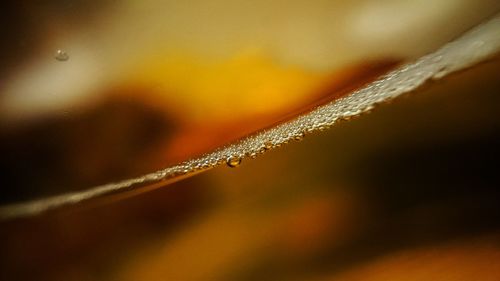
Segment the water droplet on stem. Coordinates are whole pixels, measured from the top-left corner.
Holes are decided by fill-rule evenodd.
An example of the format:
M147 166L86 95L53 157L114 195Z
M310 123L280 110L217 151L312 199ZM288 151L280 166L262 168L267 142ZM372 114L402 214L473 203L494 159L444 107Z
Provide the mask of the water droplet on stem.
M241 163L242 162L242 158L241 157L231 156L233 157L229 157L226 162L227 165L232 168L238 167Z

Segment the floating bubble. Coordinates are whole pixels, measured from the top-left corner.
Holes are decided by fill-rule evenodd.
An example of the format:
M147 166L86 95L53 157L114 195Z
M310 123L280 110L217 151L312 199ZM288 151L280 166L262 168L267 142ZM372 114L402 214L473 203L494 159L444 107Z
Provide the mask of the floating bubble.
M57 50L55 55L55 59L62 62L65 61L69 60L69 56L68 53L63 50L59 49L60 50Z

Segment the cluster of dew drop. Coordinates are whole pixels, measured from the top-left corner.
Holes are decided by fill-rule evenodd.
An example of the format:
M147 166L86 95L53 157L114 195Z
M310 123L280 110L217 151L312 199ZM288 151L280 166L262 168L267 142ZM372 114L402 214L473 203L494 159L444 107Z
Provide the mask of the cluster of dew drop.
M239 167L245 157L254 158L268 151L279 147L291 141L301 141L306 135L319 131L323 131L340 121L347 120L370 111L378 104L389 101L396 97L413 90L430 80L437 80L451 73L473 65L497 53L500 49L500 14L488 22L478 27L433 53L423 57L416 61L402 66L368 85L348 95L318 107L309 112L294 119L271 128L254 134L195 159L189 160L174 166L136 178L99 186L80 192L66 194L0 208L0 217L12 217L39 213L46 210L96 197L103 195L169 180L174 180L225 164L231 167ZM67 54L59 53L57 60L68 60Z

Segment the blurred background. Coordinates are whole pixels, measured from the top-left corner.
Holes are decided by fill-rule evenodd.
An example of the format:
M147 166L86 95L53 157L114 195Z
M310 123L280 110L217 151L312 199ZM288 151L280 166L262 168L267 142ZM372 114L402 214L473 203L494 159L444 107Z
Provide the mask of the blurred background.
M0 280L232 280L496 280L500 274L500 179L496 163L500 156L500 63L497 57L488 62L429 85L357 119L243 163L237 170L221 167L174 184L123 200L66 208L35 217L0 222ZM187 159L271 125L311 105L360 86L390 68L434 50L500 10L498 1L430 0L410 1L157 1L53 1L4 1L0 10L0 171L0 203L7 204L86 188L146 173Z

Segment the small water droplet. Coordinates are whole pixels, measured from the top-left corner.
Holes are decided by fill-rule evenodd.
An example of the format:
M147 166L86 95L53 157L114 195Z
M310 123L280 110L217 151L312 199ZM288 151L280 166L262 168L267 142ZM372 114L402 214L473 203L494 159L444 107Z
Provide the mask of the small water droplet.
M226 162L227 165L232 168L237 167L241 164L242 160L242 158L234 156L232 156L228 158Z
M300 141L303 140L304 136L305 138L305 133L303 132L299 133L298 135L294 136L294 140L296 141Z
M69 60L69 55L65 51L58 49L60 50L57 50L55 55L55 59L62 62L65 61Z
M264 149L267 150L271 149L273 146L272 142L268 141L267 140L264 144Z

